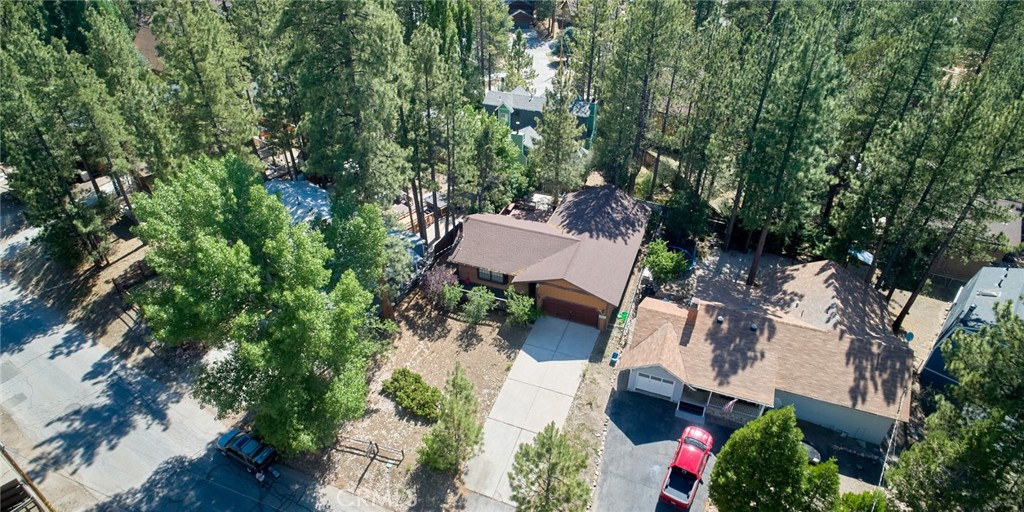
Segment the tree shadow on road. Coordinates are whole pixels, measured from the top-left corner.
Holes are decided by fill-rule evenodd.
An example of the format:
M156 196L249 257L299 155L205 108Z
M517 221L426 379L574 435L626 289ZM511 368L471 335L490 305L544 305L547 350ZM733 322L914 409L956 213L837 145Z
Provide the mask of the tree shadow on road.
M74 404L61 414L49 421L45 426L59 430L34 446L38 453L31 461L31 477L44 482L49 471L63 468L73 474L83 466L92 466L101 452L115 449L123 439L136 430L158 427L166 431L170 421L168 410L172 405L181 401L186 393L185 386L167 387L135 368L126 366L116 352L106 352L81 379L85 382L91 382L100 389L95 402L82 405Z

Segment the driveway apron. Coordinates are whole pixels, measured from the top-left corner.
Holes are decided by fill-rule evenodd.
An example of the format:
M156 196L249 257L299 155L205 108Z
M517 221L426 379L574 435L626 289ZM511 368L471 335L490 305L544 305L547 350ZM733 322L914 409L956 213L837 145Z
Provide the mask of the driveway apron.
M535 324L513 365L484 425L483 446L481 453L469 462L465 476L466 486L472 491L504 503L511 503L508 476L516 452L521 444L532 442L534 436L548 424L553 422L559 429L563 426L599 332L594 328L544 316Z

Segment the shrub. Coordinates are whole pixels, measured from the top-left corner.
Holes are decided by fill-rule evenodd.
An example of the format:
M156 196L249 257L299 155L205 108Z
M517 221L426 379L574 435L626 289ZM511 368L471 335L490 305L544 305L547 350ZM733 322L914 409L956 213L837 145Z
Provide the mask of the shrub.
M838 512L869 512L873 509L876 512L885 512L887 508L887 500L883 491L866 491L861 493L854 493L850 492L844 493L840 496Z
M461 286L457 284L445 284L442 286L441 299L441 304L444 309L448 311L454 311L458 306L461 301L463 294L463 290Z
M438 421L423 438L423 444L418 451L420 464L436 471L456 472L478 451L482 442L483 425L478 419L478 411L479 405L474 388L460 365L457 363L446 384Z
M383 382L383 392L391 396L400 407L407 412L431 421L437 421L439 413L439 405L442 399L440 390L426 383L421 375L406 368L400 368L393 373L391 377Z
M443 266L436 266L425 272L421 280L423 293L428 299L436 305L440 306L444 306L444 288L448 285L456 285L458 281L455 275L450 269Z
M494 306L496 299L494 294L487 288L479 287L467 292L467 301L463 308L463 312L471 324L477 324L483 320Z
M655 281L659 283L663 283L678 278L685 269L687 264L687 261L684 254L679 252L672 252L668 250L666 241L662 240L655 240L649 244L646 263Z
M508 318L514 325L525 325L535 320L539 316L539 312L536 307L535 300L527 295L516 293L510 290L506 294Z

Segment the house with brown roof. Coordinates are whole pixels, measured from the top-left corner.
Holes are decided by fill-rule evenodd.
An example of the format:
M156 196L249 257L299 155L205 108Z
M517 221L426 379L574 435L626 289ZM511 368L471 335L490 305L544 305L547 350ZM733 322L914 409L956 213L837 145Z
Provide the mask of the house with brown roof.
M449 260L457 265L460 281L503 290L511 288L535 298L539 307L547 314L603 329L620 303L641 245L650 213L647 206L614 187L606 186L584 189L566 196L546 223L490 214L471 214L464 223L462 237Z
M711 300L694 300L685 305L649 298L640 303L633 328L631 345L620 360L620 368L629 371L627 390L647 394L677 403L675 415L699 422L712 415L743 423L759 416L766 410L793 404L798 418L879 445L889 433L894 422L908 420L913 353L906 343L887 331L884 298L845 269L829 261L783 268L771 282L776 282L772 295L752 292L743 297L729 286L706 287Z

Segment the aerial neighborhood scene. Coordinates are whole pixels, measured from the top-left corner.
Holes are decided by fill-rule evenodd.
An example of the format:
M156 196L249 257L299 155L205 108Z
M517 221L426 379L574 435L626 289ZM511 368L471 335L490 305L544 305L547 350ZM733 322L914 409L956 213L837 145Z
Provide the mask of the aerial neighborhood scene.
M697 512L1007 512L1024 510L1024 2L1003 0L0 0L0 512L244 511Z

